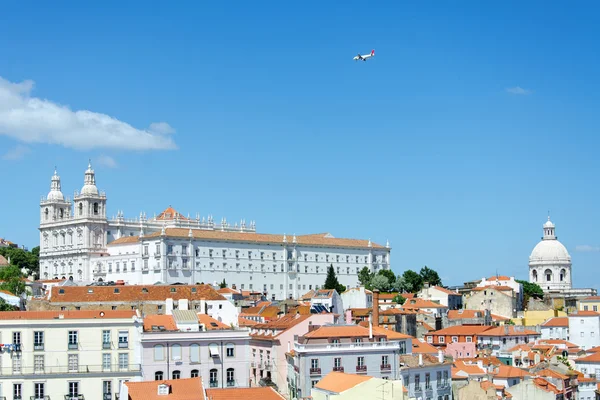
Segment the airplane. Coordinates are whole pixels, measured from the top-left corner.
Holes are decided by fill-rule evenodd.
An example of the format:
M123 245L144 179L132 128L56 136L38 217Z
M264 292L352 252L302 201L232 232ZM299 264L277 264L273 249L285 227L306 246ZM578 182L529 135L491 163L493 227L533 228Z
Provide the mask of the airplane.
M375 54L375 50L372 50L370 54L366 55L363 55L359 54L353 58L353 59L357 61L360 60L365 61L370 58L374 56Z

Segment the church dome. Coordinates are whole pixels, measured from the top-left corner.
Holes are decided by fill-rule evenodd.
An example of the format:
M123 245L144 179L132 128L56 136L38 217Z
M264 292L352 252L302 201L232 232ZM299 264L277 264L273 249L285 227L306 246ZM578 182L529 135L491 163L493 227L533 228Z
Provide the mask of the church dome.
M554 264L567 263L571 263L571 258L566 248L562 243L555 239L551 240L543 240L536 245L531 254L529 259L531 263L550 263Z
M48 193L47 198L48 201L64 201L64 196L62 192L61 191L61 187L60 178L58 174L56 168L55 170L51 180L51 191Z
M90 161L88 165L88 169L85 172L85 176L84 185L81 190L80 195L88 195L97 196L99 193L95 183L95 174Z
M81 190L80 194L83 195L98 195L99 192L98 191L97 187L94 185L84 185Z

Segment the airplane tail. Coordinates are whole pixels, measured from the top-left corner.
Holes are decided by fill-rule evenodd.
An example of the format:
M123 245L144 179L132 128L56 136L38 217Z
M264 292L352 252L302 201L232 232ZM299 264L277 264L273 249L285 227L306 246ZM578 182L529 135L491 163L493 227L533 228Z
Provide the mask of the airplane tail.
M374 56L375 55L375 51L374 48L371 52L371 56Z

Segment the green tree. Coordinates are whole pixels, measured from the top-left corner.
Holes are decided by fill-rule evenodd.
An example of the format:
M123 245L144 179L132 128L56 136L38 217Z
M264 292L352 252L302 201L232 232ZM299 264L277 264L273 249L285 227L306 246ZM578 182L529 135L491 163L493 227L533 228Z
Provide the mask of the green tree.
M12 293L17 296L19 296L25 293L26 287L22 274L20 270L17 266L12 265L7 267L0 269L0 289L8 291Z
M227 284L224 278L223 280L219 285L221 289L226 288L227 288Z
M12 311L16 310L16 308L10 304L5 301L4 299L0 298L0 312L5 311Z
M403 305L405 303L406 299L407 298L403 297L400 293L393 298L393 302L397 303L398 304Z
M391 289L392 291L401 292L399 293L407 292L406 287L406 283L404 278L402 275L398 275L393 283L391 283Z
M421 290L423 286L423 281L421 275L412 270L407 270L401 275L404 281L405 287L405 291L409 293L415 293Z
M39 277L39 246L35 246L30 252L23 249L10 247L0 247L0 254L6 258L10 258L10 264L16 266L20 269L25 268L32 272L36 273Z
M432 286L441 286L442 282L437 272L434 270L426 266L425 266L420 270L419 275L421 276L422 282L427 282Z
M372 289L376 289L382 292L387 292L389 291L391 287L390 283L388 279L385 275L380 274L376 274L371 280L370 284L372 288Z
M340 284L337 278L333 265L331 264L328 269L325 283L323 287L325 289L335 289L338 293L342 293L346 290L345 286Z
M396 278L395 274L390 270L388 269L383 269L378 272L378 275L382 275L386 277L390 283L391 285L394 281L395 283Z
M366 288L366 289L371 290L371 279L373 278L373 274L367 266L364 266L360 271L358 275L358 277L360 284Z
M534 298L543 299L544 293L540 286L537 284L533 283L523 280L515 280L523 286L523 302L525 307L528 303L530 298Z
M504 322L506 323L503 324L508 325L515 325L515 322L511 319L510 319Z

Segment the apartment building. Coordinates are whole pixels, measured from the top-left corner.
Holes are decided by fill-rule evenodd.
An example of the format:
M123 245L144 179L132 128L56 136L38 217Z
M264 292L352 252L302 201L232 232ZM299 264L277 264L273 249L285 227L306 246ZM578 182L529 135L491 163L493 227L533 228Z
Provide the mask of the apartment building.
M477 341L477 349L489 351L491 355L496 356L496 357L519 344L524 344L533 342L541 338L541 334L535 331L525 329L521 326L514 326L504 325L504 326L492 328L478 334Z
M569 317L555 317L546 321L540 326L541 336L542 339L569 340Z
M435 399L452 400L452 380L451 375L452 361L449 357L447 359L441 351L435 356L420 353L416 354L399 355L399 367L401 379L403 380L403 386L407 389L409 398Z
M196 313L190 310L174 310L172 315L154 315L144 318L144 326L141 341L144 380L156 380L192 378L200 377L209 388L249 387L249 329L234 329L207 315Z
M373 377L387 379L399 379L399 365L398 356L412 352L412 337L376 326L365 327L357 325L327 325L311 327L310 331L304 335L295 338L293 349L288 355L288 380L290 396L298 398L309 396L313 387L326 375L333 371L368 375Z
M123 381L141 380L141 354L138 346L141 327L141 320L135 311L99 311L50 311L40 312L26 311L0 312L0 341L2 349L0 356L0 398L19 400L24 399L62 399L111 400Z

